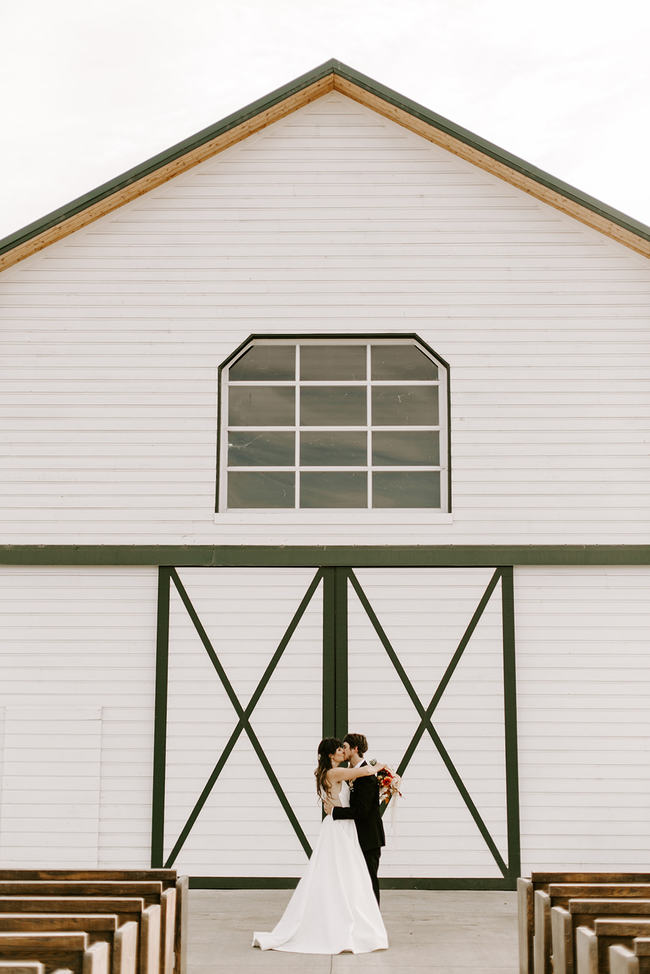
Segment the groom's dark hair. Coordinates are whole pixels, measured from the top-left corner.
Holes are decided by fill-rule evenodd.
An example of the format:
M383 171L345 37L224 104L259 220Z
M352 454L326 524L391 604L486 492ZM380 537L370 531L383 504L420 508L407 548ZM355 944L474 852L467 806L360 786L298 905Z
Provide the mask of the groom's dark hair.
M351 749L356 749L361 757L368 751L368 743L366 738L363 734L347 733L343 742L348 743Z

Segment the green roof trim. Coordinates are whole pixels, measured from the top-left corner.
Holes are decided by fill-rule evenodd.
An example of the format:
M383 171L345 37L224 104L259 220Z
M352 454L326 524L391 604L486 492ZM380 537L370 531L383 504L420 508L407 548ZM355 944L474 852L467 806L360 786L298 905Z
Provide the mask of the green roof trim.
M252 118L329 75L336 75L352 83L416 118L440 130L564 197L580 205L645 240L650 242L650 227L555 177L404 96L384 86L335 59L330 60L223 119L165 150L107 182L0 240L0 255L9 251L173 161Z

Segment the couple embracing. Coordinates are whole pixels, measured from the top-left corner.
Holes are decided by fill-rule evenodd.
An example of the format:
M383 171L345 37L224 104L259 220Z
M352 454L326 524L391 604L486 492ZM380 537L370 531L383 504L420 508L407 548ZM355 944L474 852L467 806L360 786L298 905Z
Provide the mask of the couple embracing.
M387 767L381 763L369 764L363 759L368 747L366 738L360 734L348 734L342 742L335 738L327 738L320 742L318 749L318 766L315 772L317 793L326 813L317 842L307 867L281 919L272 932L254 934L253 946L290 952L334 954L346 951L361 953L388 948L387 935L379 908L378 864L385 840L380 811L380 793L376 774Z

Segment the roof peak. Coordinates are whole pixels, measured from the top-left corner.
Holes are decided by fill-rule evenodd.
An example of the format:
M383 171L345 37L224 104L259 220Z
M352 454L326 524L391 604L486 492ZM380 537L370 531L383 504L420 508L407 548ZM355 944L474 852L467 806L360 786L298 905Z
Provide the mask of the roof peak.
M0 271L140 195L179 173L329 92L336 90L515 185L650 258L650 227L613 208L391 89L333 57L315 68L231 114L0 240Z

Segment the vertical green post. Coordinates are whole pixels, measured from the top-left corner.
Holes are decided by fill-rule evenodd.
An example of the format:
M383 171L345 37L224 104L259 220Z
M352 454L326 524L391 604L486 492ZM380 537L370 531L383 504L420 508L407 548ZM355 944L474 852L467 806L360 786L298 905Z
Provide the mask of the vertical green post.
M508 868L507 877L511 889L516 889L516 880L521 872L518 764L515 635L515 620L513 574L513 566L502 568L501 575L502 597L503 656L505 725L505 747L508 849Z
M349 729L348 725L348 573L346 568L335 568L335 707L334 736L342 739Z
M156 654L154 742L152 813L151 868L162 867L163 863L166 749L169 633L170 568L159 567L158 576L157 629Z
M336 718L336 697L335 693L336 683L335 677L336 671L336 568L322 568L323 580L323 648L322 671L322 738L333 737L335 732Z
M323 737L341 737L347 732L348 708L348 650L347 646L348 632L348 574L346 568L323 568L323 575L323 708L322 729Z

